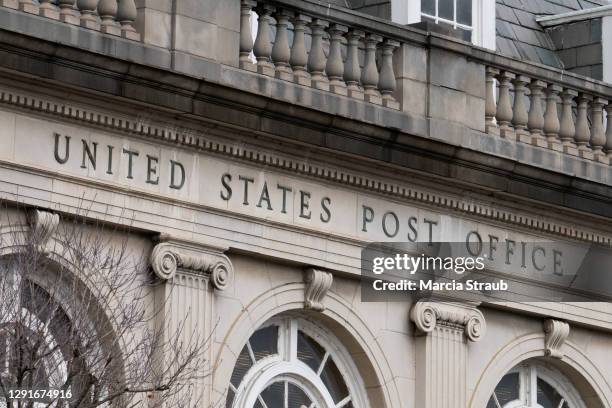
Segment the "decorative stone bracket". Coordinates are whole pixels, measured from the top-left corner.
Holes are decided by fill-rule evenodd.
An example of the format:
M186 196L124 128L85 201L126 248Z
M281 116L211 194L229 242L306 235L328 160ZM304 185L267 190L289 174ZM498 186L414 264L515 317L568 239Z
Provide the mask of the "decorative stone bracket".
M332 273L311 268L309 268L305 274L305 281L306 285L305 292L305 308L321 312L326 309L322 302L331 286L333 281L333 277Z
M432 332L437 328L449 328L456 331L463 331L468 340L478 342L484 335L486 331L486 324L483 314L475 307L462 305L460 304L424 301L420 301L415 304L411 310L410 315L411 320L415 323L419 334L428 334Z
M59 215L51 212L36 209L28 213L28 222L30 226L33 237L33 240L42 252L48 252L46 248L49 241L56 231L59 225L60 219Z
M562 347L569 335L570 331L570 327L568 323L562 321L551 319L546 319L543 324L543 328L545 333L545 355L551 357L561 359L564 357Z
M213 286L218 290L224 290L233 282L233 265L227 256L223 254L224 249L219 248L195 246L176 241L160 242L154 247L150 259L153 271L162 280L171 280L180 268L190 273L201 274L208 275Z

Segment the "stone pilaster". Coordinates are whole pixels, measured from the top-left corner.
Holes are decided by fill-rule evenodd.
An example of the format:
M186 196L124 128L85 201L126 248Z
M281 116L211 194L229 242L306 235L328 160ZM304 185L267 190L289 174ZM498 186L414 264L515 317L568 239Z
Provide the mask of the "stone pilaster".
M416 326L416 370L417 374L416 385L416 406L431 408L467 408L467 368L468 346L469 342L477 342L484 336L486 329L486 323L483 314L473 305L447 302L419 301L413 307L409 316Z
M214 318L214 292L224 290L233 283L233 267L228 257L223 254L226 248L197 245L164 237L153 249L150 260L153 272L163 283L156 286L154 294L154 310L156 329L164 333L166 343L176 341L194 345L195 341L208 341L212 336L215 325ZM213 347L209 346L206 352L206 366L201 367L201 378L194 380L192 397L204 401L209 395L210 378L206 374L212 370L207 364L212 360ZM173 355L159 355L160 364L171 364Z

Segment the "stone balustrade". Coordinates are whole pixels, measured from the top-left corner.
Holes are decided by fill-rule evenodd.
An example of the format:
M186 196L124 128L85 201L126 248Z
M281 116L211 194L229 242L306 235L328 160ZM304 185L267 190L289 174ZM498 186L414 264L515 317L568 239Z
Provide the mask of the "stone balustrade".
M133 40L140 41L140 35L134 27L137 14L135 0L8 0L0 0L0 6L6 7L60 21L66 23L76 25Z
M604 163L610 164L612 156L612 102L609 95L598 93L588 89L581 89L563 82L562 75L555 81L547 80L508 70L501 66L486 66L486 96L485 119L487 133L521 143L525 143Z
M400 47L400 41L380 33L371 32L364 28L347 25L340 21L335 21L322 15L316 15L269 1L241 0L240 56L239 60L240 68L294 83L394 109L401 108L396 96L397 84L393 61L394 52ZM257 33L254 39L251 29L251 19L257 17Z

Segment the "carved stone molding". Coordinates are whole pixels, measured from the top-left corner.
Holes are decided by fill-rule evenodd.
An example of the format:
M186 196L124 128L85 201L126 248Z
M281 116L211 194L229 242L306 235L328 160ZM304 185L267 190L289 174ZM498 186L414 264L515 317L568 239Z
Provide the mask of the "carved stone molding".
M46 248L47 244L56 231L59 224L60 219L59 215L48 211L35 209L28 213L28 219L33 237L34 242L43 250Z
M551 319L546 319L543 324L543 328L545 333L545 355L554 358L562 359L564 355L562 348L570 332L570 327L568 323L562 321Z
M333 275L329 272L319 270L310 267L305 274L305 281L306 285L305 292L305 308L317 311L322 311L326 309L322 302L331 286L333 281Z
M546 233L583 241L612 245L612 236L586 228L578 227L573 223L566 222L562 219L535 216L527 211L518 211L512 208L504 209L499 204L479 203L466 199L462 196L444 194L432 189L424 189L411 184L402 184L329 165L315 163L311 159L305 160L269 152L264 152L245 146L238 146L214 139L198 130L187 128L177 128L161 122L152 121L145 124L140 120L110 112L93 110L86 107L46 98L3 86L0 90L0 104L54 116L88 126L98 126L130 136L135 135L152 140L160 140L198 149L205 152L237 160L241 160L276 169L340 184L361 190L391 196L407 202L415 202L458 213L471 214L478 217Z
M440 329L445 328L463 332L469 341L477 342L482 339L486 332L486 322L481 312L475 307L458 304L426 301L419 301L411 308L410 317L415 324L419 334L427 334L433 332L436 328Z
M171 280L179 270L184 270L191 273L207 275L214 288L218 290L224 290L233 282L233 267L228 257L223 254L223 250L215 248L194 246L176 242L160 242L153 249L150 260L153 271L162 280Z

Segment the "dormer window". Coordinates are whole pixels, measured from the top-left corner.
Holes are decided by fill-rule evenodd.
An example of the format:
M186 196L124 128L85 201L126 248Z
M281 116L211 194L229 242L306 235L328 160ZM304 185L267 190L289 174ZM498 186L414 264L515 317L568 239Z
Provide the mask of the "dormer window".
M428 21L445 26L458 32L458 37L475 45L493 50L496 50L496 34L495 29L496 17L494 0L391 0L391 9L392 21L402 24L413 24Z
M460 32L462 39L466 41L472 41L472 33L473 29L472 22L472 5L472 0L421 0L421 21L430 21L437 24L447 25Z

